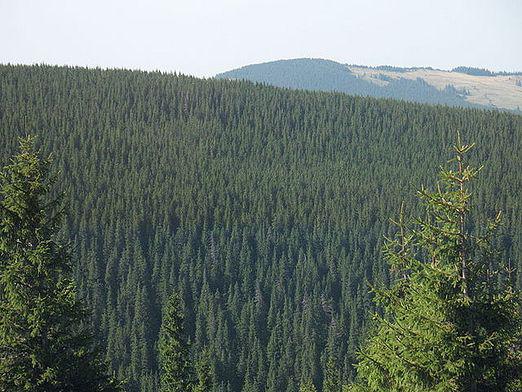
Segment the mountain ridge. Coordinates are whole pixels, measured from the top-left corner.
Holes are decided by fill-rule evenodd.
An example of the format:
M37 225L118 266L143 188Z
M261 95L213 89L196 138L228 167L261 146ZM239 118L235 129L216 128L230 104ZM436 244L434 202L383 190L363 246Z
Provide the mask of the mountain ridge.
M214 77L224 79L242 79L287 88L320 91L331 91L357 95L397 99L414 102L462 107L507 110L521 113L522 101L522 72L493 72L485 69L462 66L456 67L449 71L426 67L367 66L350 64L342 64L331 60L312 58L300 58L298 59L279 60L248 65L218 74Z

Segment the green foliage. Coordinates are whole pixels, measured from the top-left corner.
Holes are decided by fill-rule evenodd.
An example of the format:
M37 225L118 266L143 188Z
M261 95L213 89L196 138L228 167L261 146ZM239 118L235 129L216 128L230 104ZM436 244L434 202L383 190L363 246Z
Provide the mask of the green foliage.
M335 336L331 332L328 343L326 353L326 361L324 374L323 381L322 392L341 392L341 373L339 367L338 349L337 348ZM331 328L329 329L335 333L335 328Z
M196 370L197 382L193 388L193 392L208 392L213 390L213 381L214 375L211 366L211 359L208 350L205 350L198 360L196 364Z
M365 281L389 283L390 274L381 256L382 238L391 231L388 219L396 210L397 199L410 203L413 184L427 183L437 176L433 163L446 160L449 130L460 129L467 138L481 141L481 146L470 153L475 161L488 161L475 184L473 219L480 220L497 210L504 211L505 234L499 240L504 257L515 269L518 289L522 280L522 213L520 193L522 176L522 117L493 111L463 110L326 93L285 90L244 82L194 78L170 74L42 66L0 66L0 161L6 162L16 149L17 136L37 133L40 150L53 153L60 189L67 190L63 237L76 245L73 267L79 294L93 310L92 325L112 370L127 382L128 392L159 390L158 340L163 306L172 290L180 293L185 309L185 331L191 344L192 362L207 348L214 375L213 392L251 390L298 392L299 381L310 377L320 390L327 366L329 340L335 337L337 367L345 385L354 373L354 353L364 335L372 305Z
M510 274L498 260L498 252L493 245L501 215L482 228L471 220L471 195L468 184L479 171L464 164L464 155L471 147L459 143L454 148L456 169L442 169L440 182L435 191L421 190L419 195L426 209L425 218L409 225L405 222L402 210L397 223L397 235L385 244L385 253L395 278L391 289L374 289L376 302L384 308L384 314L376 313L373 334L359 355L360 362L357 366L359 383L349 390L358 391L516 391L522 379L522 321L519 298L513 288Z
M301 383L299 388L299 392L317 392L317 390L312 380L309 379L304 382Z
M193 385L193 370L190 358L189 346L184 328L184 314L183 305L177 293L173 293L170 297L165 307L159 340L159 350L161 367L160 382L162 392L186 392L191 390Z
M0 172L0 391L118 391L118 386L105 373L105 368L97 353L92 347L92 338L85 326L86 312L80 301L76 298L68 247L59 242L57 237L62 216L59 197L50 201L48 197L54 183L49 175L50 159L41 159L34 150L33 139L27 138L20 141L20 153Z

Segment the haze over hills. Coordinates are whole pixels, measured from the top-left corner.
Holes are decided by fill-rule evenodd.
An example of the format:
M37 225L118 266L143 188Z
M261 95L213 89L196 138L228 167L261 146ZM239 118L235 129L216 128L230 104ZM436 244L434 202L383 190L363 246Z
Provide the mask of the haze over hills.
M458 67L450 71L430 68L405 68L386 66L372 67L357 65L348 65L329 60L304 58L300 59L282 60L250 65L216 75L217 78L234 79L243 79L286 88L325 91L334 91L357 95L391 98L409 101L453 106L504 109L520 112L522 105L522 72L504 72L494 73L487 70L469 67Z

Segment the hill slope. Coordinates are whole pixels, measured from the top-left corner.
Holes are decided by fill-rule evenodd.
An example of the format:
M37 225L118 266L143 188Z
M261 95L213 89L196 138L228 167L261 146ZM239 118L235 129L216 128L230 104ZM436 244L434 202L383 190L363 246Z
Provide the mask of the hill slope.
M494 74L485 70L476 70L472 68L460 67L453 71L445 71L425 68L371 67L340 64L330 60L314 59L293 59L251 65L217 75L218 78L243 79L287 88L327 91L335 91L358 95L391 98L424 103L466 107L487 107L519 111L522 106L522 73L509 74Z
M217 391L296 391L300 380L312 378L319 388L325 372L326 356L331 355L343 381L353 376L353 354L364 331L369 303L367 280L385 282L390 278L381 257L382 236L389 232L389 218L396 215L401 199L412 209L412 196L421 184L433 183L439 164L447 161L455 130L460 130L465 140L479 143L471 158L473 164L486 163L475 190L478 206L475 217L491 216L498 208L504 212L507 235L502 238L505 256L522 267L521 191L522 187L522 117L494 111L456 109L319 92L291 91L239 81L207 80L156 73L41 66L0 66L0 163L4 163L15 150L18 135L36 134L44 153L54 152L59 190L65 190L69 213L63 235L75 244L76 275L81 296L93 307L93 323L113 370L129 382L128 391L157 391L157 338L163 302L172 289L181 291L187 312L187 325L195 357L206 347L210 350Z

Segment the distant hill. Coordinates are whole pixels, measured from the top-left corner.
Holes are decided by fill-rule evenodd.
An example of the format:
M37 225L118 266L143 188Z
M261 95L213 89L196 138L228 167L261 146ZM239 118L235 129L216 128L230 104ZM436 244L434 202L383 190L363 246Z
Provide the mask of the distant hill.
M358 65L347 65L324 59L291 59L250 65L216 75L217 78L249 80L285 88L326 91L333 91L356 95L398 99L407 101L465 107L494 108L520 111L522 107L522 73L494 73L487 70L468 67L458 67L451 71L447 71L430 68L404 68L389 66L370 67Z

